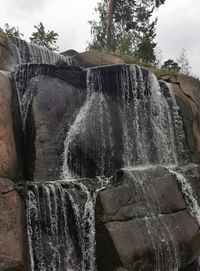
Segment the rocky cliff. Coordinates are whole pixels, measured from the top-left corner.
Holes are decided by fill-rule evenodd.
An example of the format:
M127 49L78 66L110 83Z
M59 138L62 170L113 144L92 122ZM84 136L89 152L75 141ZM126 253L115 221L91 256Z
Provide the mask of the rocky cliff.
M200 83L196 80L182 76L176 78L162 77L159 83L152 73L143 68L123 64L123 60L110 55L96 54L88 52L72 59L65 58L35 49L20 41L10 44L2 32L0 42L1 75L0 107L0 209L0 270L15 271L29 270L31 264L35 271L40 271L43 263L59 271L67 264L75 271L96 270L95 260L90 258L95 256L94 217L96 221L96 263L99 271L137 271L199 270L197 261L200 253L200 172L199 168L200 156ZM71 258L63 261L56 255L64 255L59 241L65 239L70 245ZM26 56L20 61L16 56L17 50L21 51L26 50ZM28 211L26 216L24 207L28 192ZM57 183L70 177L73 182ZM45 246L52 254L45 254ZM97 65L102 65L91 69L84 68ZM30 237L31 231L35 231L35 236ZM80 206L79 212L74 206ZM171 81L171 85L165 82ZM82 240L79 231L83 236Z

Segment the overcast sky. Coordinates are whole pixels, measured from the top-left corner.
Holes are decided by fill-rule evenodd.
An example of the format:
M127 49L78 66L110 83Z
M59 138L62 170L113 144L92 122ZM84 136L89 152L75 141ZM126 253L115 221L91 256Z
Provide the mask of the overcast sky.
M12 26L18 26L26 39L30 36L34 29L33 25L38 25L40 21L42 21L46 29L53 30L59 34L58 44L61 51L73 48L78 51L84 51L90 38L90 30L88 20L94 18L94 8L99 0L13 0L0 0L1 5L0 14L0 26L2 27L6 22ZM158 18L157 31L157 37L158 47L162 49L163 55L165 60L169 58L176 59L182 48L185 48L192 68L192 74L200 76L200 0L166 0L166 4L160 7L157 13Z

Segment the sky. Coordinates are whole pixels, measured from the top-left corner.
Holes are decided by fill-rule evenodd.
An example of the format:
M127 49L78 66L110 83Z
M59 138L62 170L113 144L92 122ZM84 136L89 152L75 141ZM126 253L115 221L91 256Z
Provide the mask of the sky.
M13 0L0 0L1 5L0 14L0 25L3 29L4 24L7 23L11 26L18 26L21 31L25 36L26 41L34 30L34 25L38 25L41 21L47 30L53 30L59 34L58 43L60 51L64 51L70 49L74 49L80 52L85 50L87 43L90 39L90 28L88 22L88 20L95 18L94 8L99 0ZM191 67L192 67L191 73L200 78L200 0L166 0L166 3L160 7L156 14L158 16L157 33L156 42L158 43L158 47L162 50L163 60L166 60L170 58L176 59L179 55L183 47L186 51L187 55Z

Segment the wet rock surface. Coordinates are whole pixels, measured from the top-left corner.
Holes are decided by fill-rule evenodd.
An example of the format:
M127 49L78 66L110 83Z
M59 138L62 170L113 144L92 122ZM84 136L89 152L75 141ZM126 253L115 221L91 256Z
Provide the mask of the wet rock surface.
M62 80L55 78L43 77L37 84L35 93L32 99L27 118L26 135L27 135L26 139L27 147L26 151L27 155L27 159L28 179L41 180L52 180L59 179L62 163L63 143L66 135L66 131L77 113L77 111L85 100L85 92Z
M66 160L66 168L78 176L92 178L98 175L110 176L110 186L100 192L96 204L97 265L99 271L149 271L162 270L199 271L197 260L200 253L200 236L198 211L194 209L200 205L200 169L187 163L200 163L200 137L199 86L184 77L172 85L179 108L174 110L174 102L168 86L162 82L165 99L161 99L159 84L155 77L145 69L135 66L130 69L123 62L121 58L96 52L76 53L71 63L83 68L74 67L57 55L48 52L19 40L16 44L22 54L21 59L22 64L15 67L13 74L19 96L22 114L22 128L18 117L15 118L17 99L13 99L10 79L4 73L0 73L0 178L0 240L0 271L28 271L26 260L28 254L25 224L24 204L10 179L19 179L19 168L23 168L18 159L23 156L25 167L25 179L29 181L55 181L63 177L63 161ZM53 183L43 185L36 198L41 199L42 192L45 198L41 203L48 201L44 206L49 214L44 233L48 228L49 221L53 221L57 211L64 212L58 208L62 189L57 185L57 198L54 197L55 187ZM183 166L175 170L187 178L187 183L181 184L174 173L162 167L136 170L130 169L121 169L125 163L137 165L152 163L157 164L178 162L177 152ZM4 70L18 61L12 53L12 47L6 41L5 36L0 34L0 65ZM83 182L78 187L88 204L82 204L87 212L85 231L90 225L90 211L88 207L90 192L82 186ZM177 134L168 128L181 123L179 114L183 117L183 125L187 140L183 140L182 131L179 125ZM157 141L158 130L165 134L165 140ZM116 64L118 65L90 69L84 69L92 66ZM74 186L67 191L67 197L72 193L76 199ZM23 145L20 139L20 131L23 127ZM49 243L51 248L51 233L55 230L51 227ZM33 225L38 229L35 223L34 208L33 213ZM171 135L171 144L165 145ZM19 151L16 145L22 147L23 151ZM55 215L50 213L54 207ZM159 113L163 119L160 123ZM30 197L30 208L32 208L32 202ZM74 201L69 205L71 209ZM157 104L158 99L161 103Z
M176 81L172 85L173 90L176 96L177 102L180 109L180 113L182 117L184 125L184 128L191 156L191 160L195 163L199 163L200 161L200 106L199 108L200 100L200 85L198 79L181 75L175 80L173 78L172 81Z
M155 270L156 262L160 261L163 270L170 270L170 268L183 268L192 262L199 255L200 249L200 233L199 226L195 218L188 213L185 200L175 176L170 173L167 169L161 168L137 171L125 170L118 172L113 180L114 187L108 188L100 192L98 197L96 213L97 225L97 259L100 270L114 270L119 266L128 270ZM196 188L196 193L199 194L200 190ZM167 254L171 250L172 254Z

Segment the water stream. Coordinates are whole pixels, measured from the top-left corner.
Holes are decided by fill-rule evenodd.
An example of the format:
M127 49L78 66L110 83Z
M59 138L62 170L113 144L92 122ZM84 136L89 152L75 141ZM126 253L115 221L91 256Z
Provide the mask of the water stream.
M86 71L86 98L66 134L64 145L62 173L61 180L50 182L32 183L28 184L27 200L27 219L32 271L96 271L95 252L95 205L98 192L107 185L106 176L111 176L115 161L117 150L115 134L116 125L113 121L113 112L110 106L111 100L116 112L115 116L120 127L118 139L122 147L122 167L135 169L160 165L167 167L185 163L189 158L181 119L174 95L168 84L164 83L160 84L154 75L134 65L122 65L120 69L112 79L105 81L104 74L104 68L91 68ZM141 190L149 216L143 219L154 249L156 260L155 271L178 271L180 266L178 245L175 239L174 234L168 226L163 215L154 216L155 210L159 214L159 204L155 191L148 191L147 176L141 171L131 169L130 174L135 185ZM194 198L192 189L185 178L179 173L171 171L182 185L182 191L186 198L191 214L199 221L200 213L198 205ZM26 107L30 100L33 92L29 87L20 98L22 107ZM93 163L94 178L90 178L87 167L91 168L89 161ZM112 84L116 86L115 93L108 92ZM35 81L30 83L30 87L34 87ZM159 233L155 236L155 227ZM23 81L28 75L24 73ZM26 108L22 112L27 112Z

